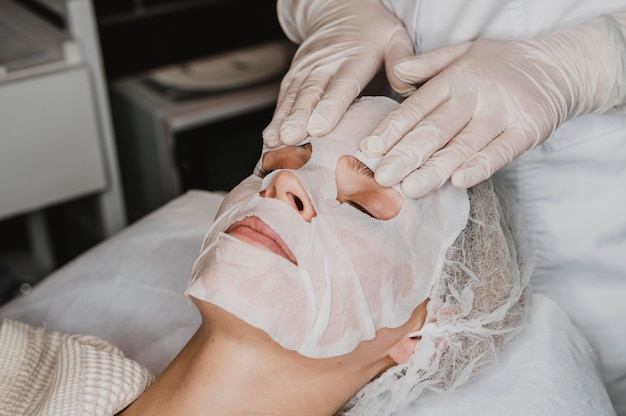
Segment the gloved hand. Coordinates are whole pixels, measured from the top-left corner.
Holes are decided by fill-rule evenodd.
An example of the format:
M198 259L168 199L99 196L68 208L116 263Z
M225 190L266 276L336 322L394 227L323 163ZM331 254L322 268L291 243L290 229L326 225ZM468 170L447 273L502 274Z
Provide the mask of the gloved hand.
M603 112L625 101L626 89L626 45L625 41L626 11L590 20L583 24L530 40L517 41L479 40L438 49L406 59L394 67L395 74L403 81L417 85L424 83L384 120L361 144L361 150L369 156L385 155L376 167L375 178L380 184L390 186L402 181L402 191L408 197L420 197L441 186L450 178L454 186L464 188L477 184L527 150L544 141L563 122L576 115L593 112Z
M263 133L263 138L266 145L273 147L283 144L296 144L309 135L319 136L330 132L336 125L352 102L377 73L384 61L388 68L400 59L413 55L413 44L403 24L377 0L279 0L277 4L279 20L287 36L295 43L301 43L292 61L290 69L283 78L273 119ZM401 81L388 70L389 83L399 91L413 90L412 86Z

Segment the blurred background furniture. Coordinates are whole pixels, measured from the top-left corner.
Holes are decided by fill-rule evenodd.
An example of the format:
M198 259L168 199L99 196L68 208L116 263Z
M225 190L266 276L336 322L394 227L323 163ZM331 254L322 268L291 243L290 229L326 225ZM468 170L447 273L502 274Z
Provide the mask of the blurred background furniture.
M1 280L6 285L27 284L59 265L49 224L53 221L65 229L68 225L48 218L44 209L85 197L91 197L91 208L85 232L94 243L121 230L127 224L105 80L103 75L96 24L90 2L86 0L47 1L58 14L59 22L52 22L18 2L7 0L0 3L0 134L0 219L20 217L26 226L27 261L31 268L14 282L10 278ZM3 245L10 245L19 233L3 232Z
M189 189L227 191L251 172L261 150L261 132L271 118L277 95L279 79L285 72L294 49L281 30L277 20L275 0L95 0L94 4L100 27L101 45L109 88L124 194L129 222L133 222Z
M189 189L228 190L253 168L261 146L260 131L269 121L278 90L278 82L288 62L291 45L284 36L277 21L274 0L3 0L0 4L0 248L0 299L28 289L39 279L142 216ZM190 67L199 68L204 82L178 89L176 84L159 82L159 76ZM255 63L241 56L257 56L270 45L285 53L260 77L263 62ZM222 71L229 66L235 72L243 70L249 77L234 83ZM211 72L221 68L219 79L211 79Z

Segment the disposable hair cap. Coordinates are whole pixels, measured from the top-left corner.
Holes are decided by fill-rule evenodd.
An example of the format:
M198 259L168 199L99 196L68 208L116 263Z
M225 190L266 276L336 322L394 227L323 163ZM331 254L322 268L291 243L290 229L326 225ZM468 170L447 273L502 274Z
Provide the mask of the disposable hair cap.
M441 275L432 288L425 326L417 333L422 338L408 362L391 368L360 390L344 408L340 415L383 416L403 410L422 394L453 390L483 371L496 361L501 347L519 331L528 314L528 284L532 268L531 257L523 229L514 220L501 190L497 193L495 183L490 179L469 189L470 213L467 225L447 252Z

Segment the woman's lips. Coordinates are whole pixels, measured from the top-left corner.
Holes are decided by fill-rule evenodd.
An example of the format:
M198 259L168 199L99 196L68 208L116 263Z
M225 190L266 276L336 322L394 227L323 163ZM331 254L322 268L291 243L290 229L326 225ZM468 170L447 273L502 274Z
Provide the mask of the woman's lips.
M231 224L225 232L226 233L242 241L267 250L283 257L293 263L297 265L297 260L289 248L277 233L259 218L255 216L249 216Z

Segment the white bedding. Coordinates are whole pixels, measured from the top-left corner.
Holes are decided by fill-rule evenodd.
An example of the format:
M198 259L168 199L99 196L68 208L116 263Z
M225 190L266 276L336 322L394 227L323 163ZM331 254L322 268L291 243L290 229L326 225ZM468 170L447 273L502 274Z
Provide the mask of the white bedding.
M192 335L200 321L199 314L183 295L189 273L204 236L222 199L222 195L203 191L189 191L71 262L38 284L31 293L16 299L0 308L0 318L10 318L55 331L95 335L109 341L120 348L126 356L148 367L157 375L162 371ZM615 414L599 376L590 346L553 301L541 295L533 295L532 319L528 327L507 346L497 367L454 392L442 395L424 397L400 415L526 415L610 416Z

